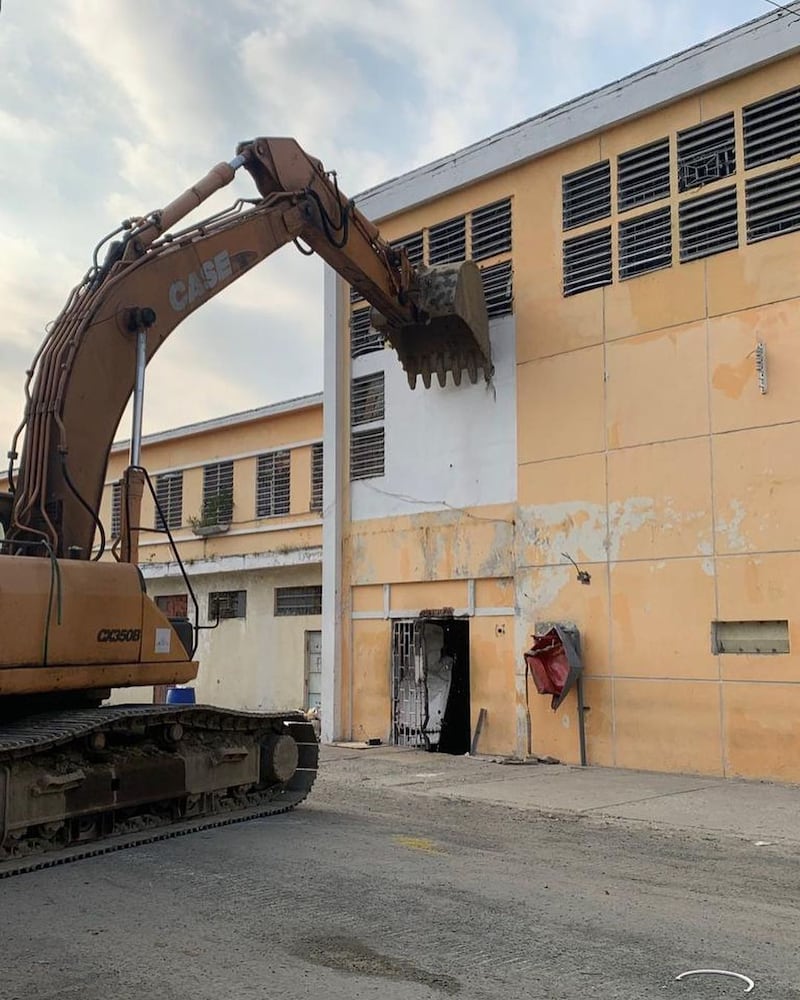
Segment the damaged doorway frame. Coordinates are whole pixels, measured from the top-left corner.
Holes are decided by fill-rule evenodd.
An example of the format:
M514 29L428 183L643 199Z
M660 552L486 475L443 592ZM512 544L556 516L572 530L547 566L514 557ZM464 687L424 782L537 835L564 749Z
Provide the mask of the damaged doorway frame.
M470 616L455 616L452 609L444 608L421 612L417 617L397 618L392 621L390 666L391 680L391 698L390 741L396 745L455 754L466 753L470 749L471 725ZM439 719L432 719L427 673L431 665L427 660L426 626L437 626L443 630L440 663L451 672L443 707L440 702Z

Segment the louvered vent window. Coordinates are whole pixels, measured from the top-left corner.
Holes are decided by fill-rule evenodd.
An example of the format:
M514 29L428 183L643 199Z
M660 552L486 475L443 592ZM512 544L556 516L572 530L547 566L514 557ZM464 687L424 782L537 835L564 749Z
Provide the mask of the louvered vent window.
M384 476L384 427L369 430L354 432L351 437L351 479L356 480Z
M629 278L655 270L671 266L672 260L671 214L669 206L619 224L619 279Z
M244 589L235 591L211 592L208 598L208 618L210 622L226 619L246 617L246 603L247 593Z
M312 445L311 497L311 510L321 510L323 505L323 444L320 442Z
M800 229L800 167L796 166L768 174L748 181L746 187L747 240L750 243L785 234Z
M351 423L355 425L367 423L383 419L384 415L384 372L380 372L353 379L351 394Z
M735 174L735 134L733 112L713 120L678 133L677 142L679 192L683 192Z
M563 247L563 277L564 295L568 296L610 284L612 280L611 228L609 227L601 230L565 241Z
M391 242L391 246L397 248L404 247L412 266L417 266L423 263L423 236L422 231L419 231Z
M232 460L205 466L203 472L203 500L202 521L204 525L230 524L233 516L233 488L234 470Z
M508 198L473 211L471 218L471 258L477 261L510 251L512 247L511 218L511 199Z
M795 88L753 104L743 109L743 122L745 167L749 168L789 157L800 152L800 88Z
M158 505L163 513L163 519L156 509L155 526L157 530L162 530L166 527L171 529L181 527L182 521L183 495L182 497L183 477L183 472L173 472L156 476L156 494Z
M259 456L257 462L256 495L256 514L258 518L286 515L290 513L290 450L282 450Z
M370 314L371 310L369 306L351 311L350 321L351 357L356 358L382 349L384 342L383 336L372 328L370 322Z
M466 220L464 215L430 227L429 232L429 263L433 265L464 261L466 257Z
M564 231L610 216L611 211L610 161L605 161L564 176L562 180L562 218Z
M112 499L111 522L111 538L116 539L120 537L121 533L121 494L122 490L119 482L112 483Z
M731 186L723 190L684 201L679 207L680 259L685 262L738 247L737 200L735 187Z
M513 310L513 277L511 261L506 261L501 263L481 269L481 274L488 315L490 319L510 314Z
M618 159L618 177L617 182L618 212L668 196L670 192L670 162L669 139L665 138L656 142L620 155Z
M275 589L275 616L322 615L322 586L294 586L292 587L279 587Z

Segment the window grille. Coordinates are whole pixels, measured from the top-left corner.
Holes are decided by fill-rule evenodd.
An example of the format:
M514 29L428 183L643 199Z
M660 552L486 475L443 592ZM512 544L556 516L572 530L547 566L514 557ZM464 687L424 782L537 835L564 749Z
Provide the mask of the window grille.
M513 274L511 261L506 261L481 269L481 275L488 316L491 319L512 313L513 309Z
M323 505L323 459L324 451L322 442L312 444L312 462L311 503L311 510L321 510Z
M433 265L463 261L466 257L466 219L464 215L432 226L429 230L429 263Z
M751 243L781 235L800 229L800 165L757 177L748 181L746 187L747 242Z
M350 464L352 481L383 476L385 460L384 427L362 431L354 432L351 437L351 449Z
M294 586L292 587L280 587L275 589L275 616L322 615L322 586Z
M697 259L738 247L737 195L735 187L731 186L726 189L683 201L679 207L680 259L685 262Z
M732 112L678 133L677 146L679 191L683 192L712 182L734 174L736 169L734 116Z
M208 618L210 622L226 619L246 617L246 606L247 590L236 590L234 591L210 592L208 599Z
M419 231L391 242L391 247L398 248L404 247L410 262L413 266L417 266L423 263L423 231Z
M743 115L744 159L746 169L792 156L800 152L800 87L770 97L744 108Z
M202 518L203 524L209 525L220 524L230 524L233 516L233 493L234 471L233 461L225 461L205 466L203 472L203 503Z
M382 349L384 342L383 336L371 327L370 318L371 307L367 306L362 308L351 311L350 322L351 357L356 358Z
M471 259L478 261L512 250L511 211L511 199L507 198L473 211L471 217Z
M621 211L669 196L670 189L670 158L669 139L665 138L656 142L619 155L617 185L618 211Z
M562 180L562 221L564 230L572 229L609 216L611 212L611 196L610 161L605 161L564 176Z
M361 377L353 379L351 394L351 424L356 425L384 419L385 406L384 373L378 372Z
M625 279L670 266L672 262L671 212L669 206L619 224L619 278Z
M612 264L611 231L610 227L570 239L563 243L563 296L568 296L610 284L612 280Z
M182 523L183 509L183 471L163 474L156 476L156 496L160 507L164 514L164 521L156 509L155 524L156 529L163 531L166 526L171 529L180 527Z
M261 455L257 458L256 483L256 517L260 518L290 514L290 450L282 450Z
M121 498L122 490L121 483L116 482L112 484L112 499L111 522L111 539L118 539L121 534Z

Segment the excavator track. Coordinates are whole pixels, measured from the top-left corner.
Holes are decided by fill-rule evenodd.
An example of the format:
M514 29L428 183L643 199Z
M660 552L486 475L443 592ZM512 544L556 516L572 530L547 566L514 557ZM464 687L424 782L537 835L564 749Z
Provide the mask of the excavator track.
M319 746L313 727L301 713L256 714L201 706L130 705L78 711L48 713L0 726L0 879L159 841L292 810L307 797L317 774Z

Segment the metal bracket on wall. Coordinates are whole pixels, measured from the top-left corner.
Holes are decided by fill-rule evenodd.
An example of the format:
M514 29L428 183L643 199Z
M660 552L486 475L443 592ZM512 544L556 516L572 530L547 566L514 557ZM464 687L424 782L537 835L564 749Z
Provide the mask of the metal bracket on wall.
M758 340L755 350L755 361L760 393L767 394L767 365L766 346L764 342Z

